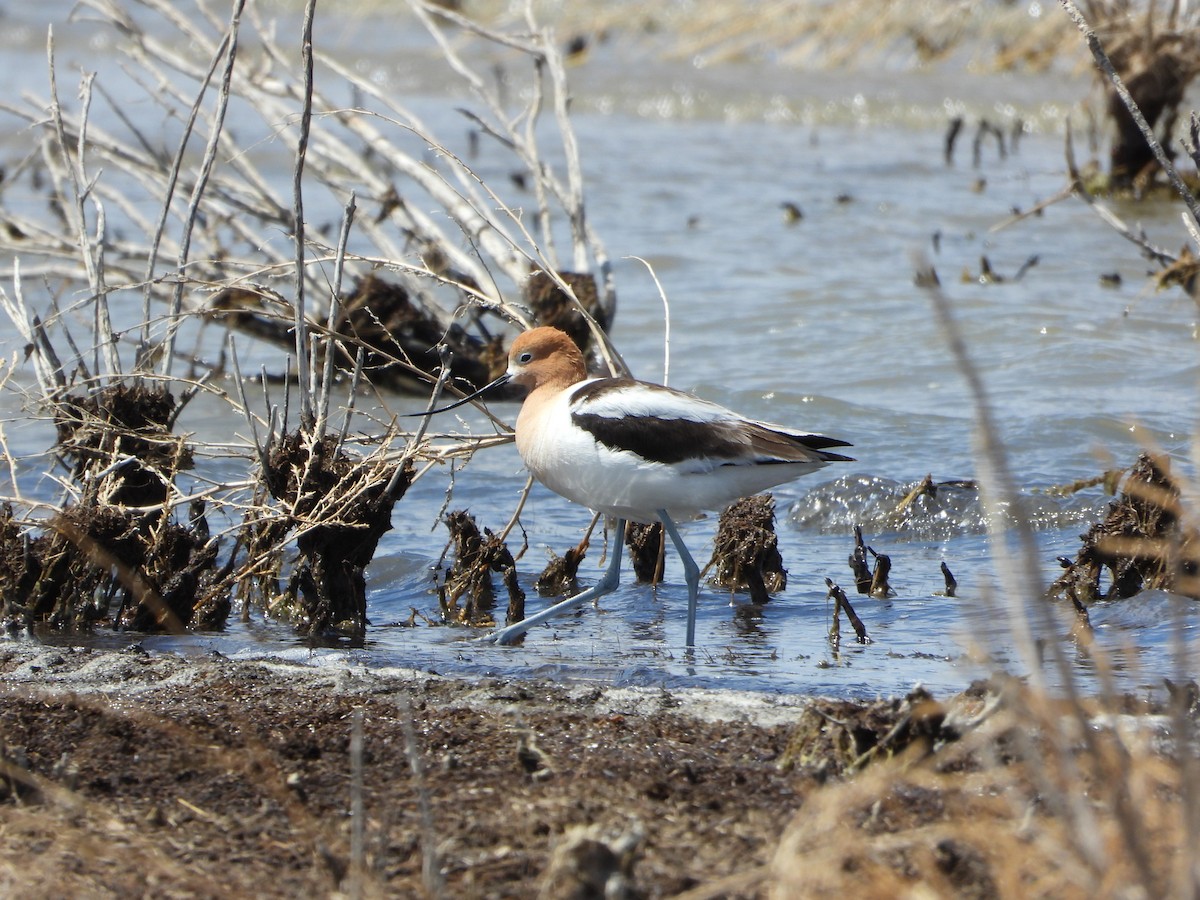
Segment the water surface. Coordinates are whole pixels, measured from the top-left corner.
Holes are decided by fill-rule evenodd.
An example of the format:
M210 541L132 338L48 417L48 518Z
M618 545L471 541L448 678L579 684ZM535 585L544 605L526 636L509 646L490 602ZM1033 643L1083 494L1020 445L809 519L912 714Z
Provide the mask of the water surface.
M365 648L310 648L279 625L232 623L224 634L147 638L147 646L184 652L279 653L327 664L408 665L449 674L499 674L860 696L899 693L918 683L949 693L998 666L1028 672L1004 621L1006 582L998 576L978 499L970 490L944 489L908 520L893 515L900 498L927 473L937 481L969 480L976 475L973 404L924 293L913 286L910 255L916 247L933 260L988 392L1037 537L1039 577L1047 583L1109 501L1097 487L1062 500L1044 490L1131 464L1146 441L1171 453L1185 473L1195 424L1197 308L1177 290L1156 294L1145 276L1151 266L1079 201L1068 200L1001 232L992 227L1063 188L1062 114L1087 88L1083 82L921 73L880 79L849 73L799 73L764 67L697 71L683 63L645 62L646 78L631 77L629 50L598 50L572 77L579 86L574 122L582 145L589 217L615 261L620 306L612 336L637 375L652 380L664 378L664 306L639 256L652 264L671 305L670 383L748 414L849 439L858 462L833 467L777 491L780 542L789 588L760 611L716 589L703 590L695 655L683 649L685 591L678 561L669 552L665 583L654 589L628 583L600 603L532 632L520 648L474 643L468 630L406 624L413 613L437 618L432 576L447 538L436 518L446 503L449 470L421 479L401 502L369 573L371 630ZM1091 611L1100 644L1112 652L1118 687L1137 693L1157 689L1163 675L1179 677L1170 652L1173 635L1194 643L1197 611L1154 591ZM460 92L353 30L352 52L440 133L465 141ZM830 647L826 577L847 586L855 523L877 551L892 556L894 597L882 601L850 594L873 642ZM532 581L548 557L578 542L591 514L536 487L512 541L532 610L539 607ZM467 508L488 528L506 524L526 479L512 445L481 453L454 477L450 508ZM990 115L1007 129L1020 118L1030 130L1006 158L987 148L980 169L970 165L968 140L951 166L941 156L947 114ZM40 464L53 436L44 423L30 422L9 392L5 434L20 465L22 493L54 497ZM1114 206L1167 248L1184 243L1177 202ZM246 429L222 403L195 402L180 422L202 444ZM35 22L10 32L7 49L31 64L9 68L14 89L37 90L41 32ZM685 536L702 564L710 551L716 516L684 525ZM100 39L62 27L59 58L84 59ZM1100 687L1094 658L1068 644L1072 672L1092 691ZM483 178L505 181L509 161L486 152L476 165ZM1037 255L1022 279L980 283L981 256L1006 277ZM344 198L313 198L312 217L335 218ZM1069 622L1061 619L1035 635L1045 641L1065 641ZM291 159L282 146L270 171L286 185ZM942 561L959 579L958 597L943 597ZM392 397L382 414L418 408L420 398ZM466 413L455 427L486 433L485 422ZM278 353L248 349L251 370ZM799 205L804 218L786 223L782 203ZM594 550L581 571L586 581L598 571ZM1 144L10 157L21 136L9 132ZM1102 286L1100 274L1120 273L1119 287ZM510 422L516 406L495 407ZM415 48L428 42L403 30Z

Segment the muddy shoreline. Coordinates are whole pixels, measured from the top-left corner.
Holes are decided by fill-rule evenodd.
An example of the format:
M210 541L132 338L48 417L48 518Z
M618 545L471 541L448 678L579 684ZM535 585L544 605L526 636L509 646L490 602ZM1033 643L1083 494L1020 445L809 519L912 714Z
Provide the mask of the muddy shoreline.
M0 879L25 896L76 895L319 896L352 889L351 859L358 853L367 870L360 879L365 895L420 896L425 891L421 865L431 827L447 896L532 897L545 887L550 856L579 826L593 829L608 842L639 833L630 880L644 896L667 896L768 863L779 835L801 800L798 779L775 765L805 702L745 695L604 688L543 682L459 681L411 671L315 668L269 661L237 662L216 655L196 660L141 651L89 651L9 644L0 648L5 700L0 722L8 769ZM352 736L356 710L362 710L361 793L355 801ZM353 803L363 809L362 850L353 850ZM419 759L422 775L414 776L410 756ZM415 754L405 744L410 727Z
M113 652L12 642L0 646L4 701L0 708L0 886L21 897L84 896L353 896L490 898L892 896L920 885L943 897L1084 896L1102 887L1078 861L1073 829L1045 779L1067 761L1075 787L1091 804L1098 835L1115 849L1102 871L1117 882L1136 880L1135 865L1149 864L1156 880L1169 878L1188 839L1179 830L1181 795L1170 733L1179 720L1132 698L1086 712L1089 731L1069 736L1067 757L1042 740L1080 711L1019 693L1021 685L975 685L953 698L934 698L917 689L905 698L857 701L688 689L618 688L543 680L453 679L422 672L150 653L137 644ZM1141 857L1124 847L1124 778L1137 785L1147 844Z

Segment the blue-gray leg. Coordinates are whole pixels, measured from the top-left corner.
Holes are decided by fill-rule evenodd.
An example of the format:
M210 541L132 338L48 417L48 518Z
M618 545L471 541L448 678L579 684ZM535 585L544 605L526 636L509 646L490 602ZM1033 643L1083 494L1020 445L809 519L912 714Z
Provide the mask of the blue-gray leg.
M597 583L590 588L560 602L515 624L497 629L482 637L483 641L505 644L512 643L532 628L556 616L613 591L619 585L620 569L626 526L626 520L620 519L616 523L613 533L612 547L608 566Z
M692 557L683 541L681 536L675 525L665 510L659 510L657 513L673 543L681 559L685 573L685 578L688 588L688 613L686 639L686 644L689 649L695 646L695 623L696 619L699 577L699 568Z

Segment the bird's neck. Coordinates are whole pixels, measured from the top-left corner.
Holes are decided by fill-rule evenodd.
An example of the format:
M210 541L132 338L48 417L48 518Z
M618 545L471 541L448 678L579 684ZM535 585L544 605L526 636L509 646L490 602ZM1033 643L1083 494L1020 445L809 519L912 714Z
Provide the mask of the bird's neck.
M534 387L526 397L519 412L516 426L518 445L534 438L534 433L543 430L540 421L554 405L557 400L577 382L567 379L542 381Z

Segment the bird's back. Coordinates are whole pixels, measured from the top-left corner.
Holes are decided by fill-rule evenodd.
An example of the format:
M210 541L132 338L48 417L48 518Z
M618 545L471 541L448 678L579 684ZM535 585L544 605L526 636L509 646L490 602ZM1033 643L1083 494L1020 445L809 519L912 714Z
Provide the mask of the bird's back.
M567 389L528 398L518 421L517 438L522 457L535 477L553 490L585 506L633 521L654 521L659 508L684 516L721 508L732 501L803 476L831 462L850 459L827 448L849 446L847 442L743 418L725 408L673 389L621 377L585 380Z

